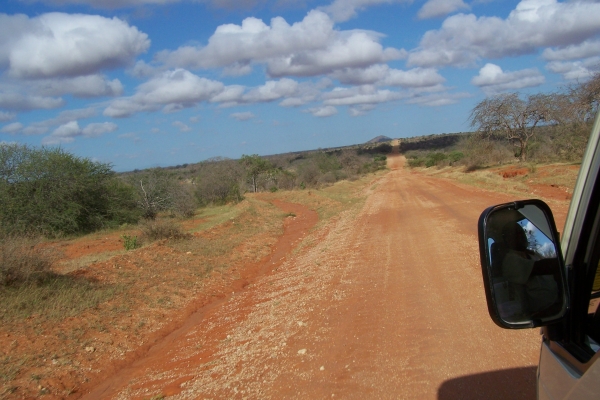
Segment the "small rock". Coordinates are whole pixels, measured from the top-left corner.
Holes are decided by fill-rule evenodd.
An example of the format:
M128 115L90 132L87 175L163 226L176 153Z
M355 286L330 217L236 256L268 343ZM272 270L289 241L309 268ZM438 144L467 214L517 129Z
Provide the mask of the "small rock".
M324 365L323 367L322 365L320 368L320 371L324 371L325 369Z
M86 348L85 346L85 351L91 353L95 352L96 349L92 346L87 346Z
M298 353L299 355L303 355L307 353L307 349L302 349L298 351Z

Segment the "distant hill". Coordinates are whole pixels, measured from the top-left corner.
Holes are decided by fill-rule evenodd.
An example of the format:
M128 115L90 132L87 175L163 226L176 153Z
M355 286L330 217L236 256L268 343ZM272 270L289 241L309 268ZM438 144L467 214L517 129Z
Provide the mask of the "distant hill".
M366 142L366 144L371 144L375 143L388 142L393 140L393 139L386 136L380 135Z

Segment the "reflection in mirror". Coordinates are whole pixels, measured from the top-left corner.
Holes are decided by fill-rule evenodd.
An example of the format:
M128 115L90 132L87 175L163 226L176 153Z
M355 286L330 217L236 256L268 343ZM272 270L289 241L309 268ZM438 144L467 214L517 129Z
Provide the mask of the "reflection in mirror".
M562 311L563 303L562 282L556 246L551 237L551 229L542 211L534 205L527 205L519 209L507 208L497 210L489 216L486 229L486 243L488 247L489 264L492 272L492 290L500 317L505 321L511 323L524 323L531 320L537 320L556 316Z

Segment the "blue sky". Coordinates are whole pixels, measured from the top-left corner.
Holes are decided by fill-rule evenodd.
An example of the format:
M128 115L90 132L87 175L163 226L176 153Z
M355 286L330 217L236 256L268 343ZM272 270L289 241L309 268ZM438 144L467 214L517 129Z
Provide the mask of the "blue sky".
M585 0L560 1L435 0L4 0L0 5L0 143L60 146L73 154L112 164L117 171L192 163L218 156L237 158L246 153L264 155L361 143L381 134L394 138L469 130L468 113L482 98L504 92L551 92L573 82L584 81L600 66L600 1Z

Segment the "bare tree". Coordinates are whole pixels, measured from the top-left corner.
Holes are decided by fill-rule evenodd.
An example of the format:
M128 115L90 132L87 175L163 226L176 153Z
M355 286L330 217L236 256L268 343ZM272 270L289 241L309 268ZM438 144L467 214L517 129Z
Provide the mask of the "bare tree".
M550 95L542 94L528 95L524 101L518 93L509 93L487 98L475 106L470 115L471 126L489 136L497 135L505 138L519 149L518 154L521 161L525 161L527 157L527 144L536 132L536 127L543 123L552 121L550 116L552 104Z

